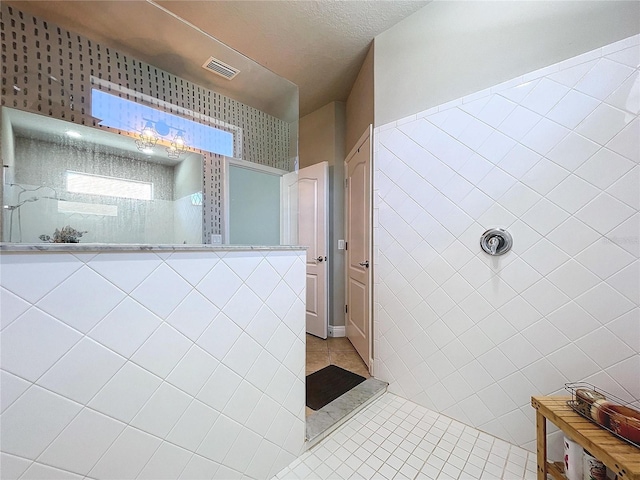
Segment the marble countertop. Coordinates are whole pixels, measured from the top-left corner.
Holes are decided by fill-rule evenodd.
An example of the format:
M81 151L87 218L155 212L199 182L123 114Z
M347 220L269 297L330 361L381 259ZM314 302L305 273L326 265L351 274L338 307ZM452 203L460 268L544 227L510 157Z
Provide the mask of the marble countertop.
M38 243L34 244L22 243L4 243L0 242L0 252L99 252L106 251L110 252L119 251L209 251L219 252L240 251L293 251L306 250L308 247L300 246L253 246L231 245L187 244L115 244L93 243Z

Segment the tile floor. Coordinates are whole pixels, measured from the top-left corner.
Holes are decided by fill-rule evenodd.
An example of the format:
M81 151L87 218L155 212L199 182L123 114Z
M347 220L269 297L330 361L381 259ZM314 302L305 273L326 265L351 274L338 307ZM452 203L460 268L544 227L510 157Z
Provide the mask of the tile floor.
M306 334L306 376L331 364L336 365L366 378L370 377L366 366L350 342L346 337L340 337L336 338L330 337L325 340L319 338L312 335Z
M351 343L346 337L328 338L324 340L307 333L306 338L306 375L313 373L329 365L335 365L362 376L366 378L370 377L366 364L362 360ZM306 406L306 415L308 416L315 412Z
M300 457L276 476L276 480L303 479L313 479L446 480L531 480L536 478L536 455L532 453L389 393L385 393L318 444Z

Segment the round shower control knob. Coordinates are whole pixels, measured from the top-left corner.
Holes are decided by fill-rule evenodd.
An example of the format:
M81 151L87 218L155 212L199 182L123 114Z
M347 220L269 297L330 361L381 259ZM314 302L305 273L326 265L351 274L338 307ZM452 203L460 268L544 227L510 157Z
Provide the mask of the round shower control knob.
M512 236L503 228L492 228L484 232L481 237L480 242L481 248L490 255L495 256L503 255L511 249L513 242Z

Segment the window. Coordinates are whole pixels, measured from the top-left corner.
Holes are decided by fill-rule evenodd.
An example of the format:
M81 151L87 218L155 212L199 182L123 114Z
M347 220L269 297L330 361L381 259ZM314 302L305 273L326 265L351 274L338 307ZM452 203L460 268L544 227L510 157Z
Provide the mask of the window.
M100 119L100 125L130 132L141 132L149 122L156 127L162 124L163 128L155 128L158 135L166 142L170 142L178 132L182 133L185 144L190 148L194 148L226 156L234 156L234 133L190 120L184 117L160 110L107 93L93 88L91 102L92 116ZM227 129L237 129L237 127L227 126ZM215 121L213 118L207 121Z
M96 175L85 173L70 171L66 171L66 177L67 191L75 193L106 196L147 200L153 200L153 184L148 182L143 182L113 177Z

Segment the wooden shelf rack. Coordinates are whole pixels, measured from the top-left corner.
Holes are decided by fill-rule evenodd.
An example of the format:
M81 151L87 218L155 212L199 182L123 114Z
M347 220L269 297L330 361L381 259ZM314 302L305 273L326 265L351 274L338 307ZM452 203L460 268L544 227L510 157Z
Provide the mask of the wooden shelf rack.
M567 405L567 401L572 399L568 396L533 396L530 402L536 411L537 447L537 480L547 480L547 474L551 475L555 480L565 480L563 464L547 462L546 421L550 421L558 427L568 437L590 452L593 456L601 461L618 476L618 480L640 480L640 449L625 442L577 413Z

